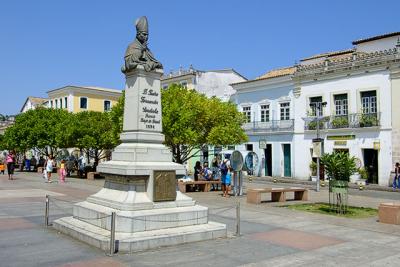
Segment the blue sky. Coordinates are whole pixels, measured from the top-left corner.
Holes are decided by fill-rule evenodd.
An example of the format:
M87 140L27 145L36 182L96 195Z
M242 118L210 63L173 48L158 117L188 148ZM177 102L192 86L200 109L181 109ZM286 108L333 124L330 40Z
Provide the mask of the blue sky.
M252 79L271 69L293 65L296 60L319 53L350 48L353 40L400 30L399 18L400 2L395 0L365 1L318 1L314 0L292 1L221 0L205 1L152 1L116 0L112 1L76 0L41 1L1 0L0 8L0 114L17 114L28 96L46 97L49 90L69 85L96 86L119 89L124 88L124 77L120 71L126 46L135 38L134 20L145 14L149 20L149 45L155 57L163 63L165 72L192 64L195 68L204 70L213 69L233 68L246 77Z

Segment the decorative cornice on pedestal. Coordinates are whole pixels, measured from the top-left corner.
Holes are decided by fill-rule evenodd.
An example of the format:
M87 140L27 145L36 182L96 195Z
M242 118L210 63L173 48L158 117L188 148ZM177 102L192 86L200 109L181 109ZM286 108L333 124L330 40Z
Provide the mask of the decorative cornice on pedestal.
M126 78L134 76L141 77L147 77L156 78L160 79L164 72L162 69L158 69L151 71L146 71L143 66L139 65L135 69L128 71L130 72L125 73L125 76Z

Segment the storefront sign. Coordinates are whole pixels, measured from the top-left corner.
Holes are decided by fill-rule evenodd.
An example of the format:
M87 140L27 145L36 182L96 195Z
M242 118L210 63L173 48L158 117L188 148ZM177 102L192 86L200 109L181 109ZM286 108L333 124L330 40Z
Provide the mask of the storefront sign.
M313 157L317 157L318 158L322 156L322 142L313 142Z
M334 145L337 146L346 146L347 145L347 141L341 140L337 140L339 141L334 141Z
M373 145L374 150L380 150L380 141L375 141L374 140Z
M351 140L355 139L355 135L337 135L333 136L327 136L327 140Z
M267 147L267 141L264 139L260 139L259 142L259 148L262 149L266 149Z

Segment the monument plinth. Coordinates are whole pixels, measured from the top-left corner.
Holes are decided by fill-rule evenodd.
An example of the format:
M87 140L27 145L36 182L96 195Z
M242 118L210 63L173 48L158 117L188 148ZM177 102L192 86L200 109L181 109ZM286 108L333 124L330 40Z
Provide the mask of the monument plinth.
M106 216L116 211L116 239L119 244L119 250L129 252L163 246L222 237L226 237L226 225L208 221L208 208L197 205L191 198L176 190L176 177L185 175L185 167L172 161L172 155L169 149L163 145L160 79L163 73L161 64L156 60L147 47L147 19L143 17L136 22L137 33L136 40L128 46L125 56L125 62L122 71L126 77L123 131L121 135L121 144L115 148L112 154L112 160L98 165L97 169L105 178L104 186L100 191L74 206L72 217L67 217L56 220L53 224L55 228L78 239L103 249L108 248L111 225L110 218Z

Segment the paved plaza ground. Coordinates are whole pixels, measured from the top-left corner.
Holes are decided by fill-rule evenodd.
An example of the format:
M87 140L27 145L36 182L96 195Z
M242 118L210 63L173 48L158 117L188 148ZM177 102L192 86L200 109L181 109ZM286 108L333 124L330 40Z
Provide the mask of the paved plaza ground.
M400 266L400 226L378 223L376 217L364 219L350 219L295 211L280 207L275 203L267 202L259 205L247 204L245 197L222 198L219 192L189 193L200 204L209 207L210 219L228 224L228 238L180 245L129 254L118 253L112 257L107 256L105 252L87 245L57 232L51 228L44 227L44 195L49 194L53 200L51 204L51 219L70 215L72 203L83 200L101 188L104 180L91 181L73 178L68 178L66 184L46 184L38 173L20 173L16 172L16 180L8 181L6 175L0 175L0 266ZM350 190L349 205L377 208L380 202L400 201L400 192L395 192ZM241 236L235 237L235 205L238 200L241 204ZM310 202L328 201L327 188L322 188L321 192L310 191ZM258 179L257 182L245 183L246 188L265 186L270 183ZM273 186L290 186L287 184Z

